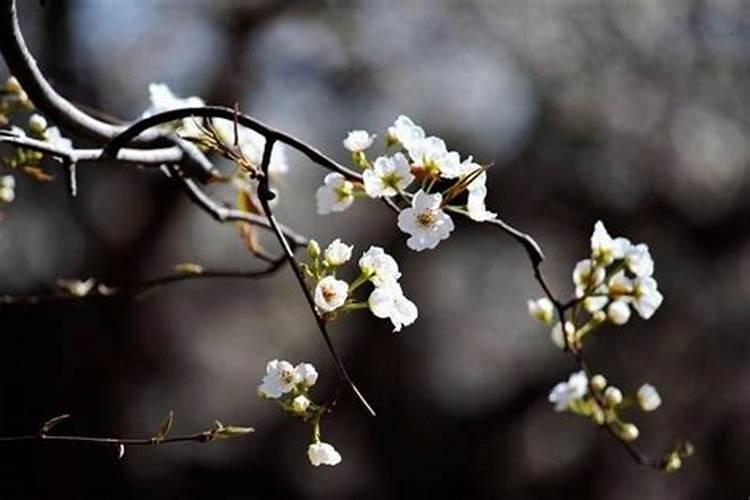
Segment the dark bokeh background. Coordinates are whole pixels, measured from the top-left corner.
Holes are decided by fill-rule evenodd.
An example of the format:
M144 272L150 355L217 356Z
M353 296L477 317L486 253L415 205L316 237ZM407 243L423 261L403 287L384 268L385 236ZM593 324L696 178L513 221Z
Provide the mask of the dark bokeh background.
M423 496L514 499L563 498L595 499L744 498L750 493L750 374L747 300L750 296L749 174L750 4L741 0L633 0L189 1L50 0L44 10L34 1L21 1L22 24L32 49L57 88L72 100L130 120L147 108L147 83L164 80L181 95L199 95L213 103L241 103L243 110L347 160L340 141L348 129L365 128L381 134L398 114L406 113L461 152L493 164L488 206L535 236L547 254L545 268L556 290L569 291L573 263L586 255L592 224L601 217L613 233L650 244L665 302L653 320L610 329L590 343L592 365L628 391L650 381L664 394L664 407L641 422L641 447L659 454L681 436L695 442L697 454L680 474L666 476L636 467L615 442L583 420L554 413L545 399L550 387L574 368L526 313L525 299L540 295L522 250L500 232L465 221L435 252L408 252L390 214L379 203L363 202L344 214L322 217L314 215L314 191L325 173L294 152L279 211L283 219L324 243L337 236L357 243L358 252L377 242L399 258L407 292L420 306L420 320L397 337L367 313L356 314L334 326L335 340L354 376L380 413L372 420L347 396L324 424L324 434L345 456L340 467L314 469L304 457L309 429L254 395L268 358L314 361L321 371L320 395L333 391L335 373L289 269L261 282L192 282L162 289L137 302L117 299L41 306L3 306L0 375L0 435L29 433L50 416L69 411L75 416L60 429L96 435L139 435L153 431L171 408L180 434L207 428L214 419L258 428L250 440L132 449L118 462L112 449L81 446L11 445L0 447L0 498L419 498ZM0 273L3 291L44 291L59 278L96 277L111 284L154 276L187 259L213 267L253 266L231 227L219 227L158 173L91 165L80 172L80 197L69 201L61 181L43 185L19 178L18 200L6 208L0 230Z

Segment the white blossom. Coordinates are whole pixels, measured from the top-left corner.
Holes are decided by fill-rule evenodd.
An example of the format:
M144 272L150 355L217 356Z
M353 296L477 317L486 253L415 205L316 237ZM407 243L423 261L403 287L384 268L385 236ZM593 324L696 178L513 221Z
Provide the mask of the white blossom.
M323 442L318 442L309 445L308 452L308 458L313 466L320 466L321 464L334 466L341 462L342 458L339 452L330 444Z
M353 246L347 245L337 238L329 244L325 251L324 255L326 263L331 266L341 266L350 260L352 254Z
M622 425L620 431L620 435L622 439L629 442L636 440L639 436L639 430L637 426L631 423L626 423Z
M641 278L637 278L634 283L634 292L633 305L640 316L644 319L648 319L652 317L655 312L660 306L663 301L663 295L658 291L656 280L651 277L645 277Z
M324 312L330 312L340 307L345 303L348 296L349 286L347 282L337 279L333 276L328 276L321 279L317 285L314 294L314 302L319 309Z
M414 195L411 208L407 208L401 211L398 217L398 228L411 235L407 242L407 246L416 251L435 248L441 240L447 239L454 228L453 220L440 208L443 197L439 194L430 195L421 190Z
M547 325L551 325L554 318L554 306L550 299L545 297L537 300L529 300L527 303L528 311L531 317Z
M353 130L348 133L347 137L343 140L343 144L346 149L354 153L361 152L369 148L373 143L375 136L364 130Z
M462 175L463 170L459 154L457 152L449 151L444 141L437 137L432 136L410 143L406 148L414 164L423 168L427 173L440 176L446 178L455 178Z
M636 245L632 245L626 250L624 258L629 270L638 277L643 277L652 276L654 269L654 262L650 254L648 246L642 243Z
M204 101L199 97L193 96L186 98L181 98L175 95L166 83L151 83L149 86L149 96L151 105L142 115L142 117L148 117L162 112L189 107L200 107L205 105ZM182 120L181 127L184 133L191 136L200 136L200 130L197 126L194 118L187 118ZM162 128L167 130L174 127L165 124Z
M607 292L611 297L615 298L628 296L633 294L634 289L634 285L632 280L626 276L624 271L620 271L611 276L607 285Z
M292 400L292 407L293 411L300 414L305 412L308 408L310 404L310 400L304 395L299 395Z
M365 191L369 196L374 198L395 196L400 191L404 189L415 179L411 172L411 168L405 156L401 153L397 153L391 157L380 156L376 159L372 167L364 171L363 178Z
M609 302L609 298L605 295L593 295L585 298L583 302L584 308L590 313L594 313L604 308L607 304ZM601 287L594 292L596 293L606 293L606 287L603 291Z
M293 365L286 361L280 361L275 359L267 363L266 374L262 380L262 384L258 387L258 391L261 396L275 399L280 397L284 394L290 392L301 380Z
M483 222L495 218L497 214L486 209L485 201L487 194L486 182L487 178L486 172L482 172L469 185L467 189L468 193L467 208L470 218L479 222Z
M605 269L597 265L590 259L585 259L578 262L574 268L573 277L573 281L576 286L576 297L583 297L586 292L596 288L604 281L606 274Z
M583 370L572 374L569 378L567 382L560 382L553 388L549 395L549 402L555 404L555 411L563 411L569 408L571 404L585 396L588 391L588 378Z
M389 127L388 132L390 138L398 142L407 149L412 144L425 138L425 133L423 129L415 124L410 118L404 115L400 115L395 121L392 127Z
M656 410L660 406L662 401L660 396L655 387L649 384L643 384L637 392L637 400L639 405L642 410L649 412Z
M390 319L394 326L394 331L399 332L403 326L407 326L415 322L418 316L418 311L416 305L404 296L402 289L397 283L393 283L387 286L377 287L371 292L368 300L368 304L373 314L380 318L386 318Z
M29 130L36 134L41 135L48 127L48 123L45 117L41 115L37 114L33 114L29 120Z
M628 240L624 238L619 238L613 239L609 234L601 221L595 223L594 231L591 238L592 259L598 264L605 266L611 264L614 260L623 258L630 244Z
M396 282L401 276L397 263L393 257L386 253L381 247L375 246L371 246L361 257L358 262L361 272L369 276L369 280L377 287L386 286Z
M324 180L324 185L319 188L316 193L318 215L325 215L334 212L341 212L347 209L353 203L354 199L353 193L354 185L341 174L335 172L327 174Z
M629 320L631 313L630 308L624 300L616 300L609 304L607 311L607 317L613 324L620 325L624 325Z
M314 386L318 378L318 373L316 369L312 364L308 363L300 363L294 368L296 375L303 384L308 388Z

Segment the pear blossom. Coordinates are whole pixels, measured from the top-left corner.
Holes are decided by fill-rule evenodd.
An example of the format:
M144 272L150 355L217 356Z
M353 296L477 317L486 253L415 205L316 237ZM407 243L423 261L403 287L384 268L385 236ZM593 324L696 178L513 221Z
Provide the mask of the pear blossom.
M337 238L329 244L325 251L324 255L326 263L331 266L341 266L350 260L352 254L353 246L347 245Z
M15 198L15 178L11 175L5 175L0 177L0 201L7 203L12 202Z
M373 143L375 136L364 130L353 130L348 133L347 137L343 140L343 144L346 149L353 153L361 152L369 148Z
M409 163L406 158L402 153L397 153L391 157L380 156L376 159L372 167L364 171L363 178L365 191L369 196L374 198L395 196L400 191L405 189L414 180Z
M631 313L629 306L624 300L616 300L609 304L607 311L607 317L613 324L620 325L624 325L629 320Z
M368 304L373 314L380 318L386 318L390 319L394 326L394 332L399 332L403 326L407 326L415 322L418 316L418 311L416 305L404 296L401 288L397 283L393 283L387 286L377 287L371 292L368 300Z
M431 136L424 139L412 142L405 146L411 158L415 165L420 166L428 173L446 178L454 178L458 177L462 174L463 170L459 154L457 152L449 151L444 141L437 137Z
M609 279L607 287L608 293L613 298L628 296L632 294L634 290L634 285L632 280L626 276L624 271L620 271L616 273Z
M326 276L319 281L314 292L314 302L319 309L324 312L330 312L340 307L345 303L348 296L349 286L347 282L337 279L333 276Z
M634 289L633 306L643 319L648 319L652 317L655 312L660 306L663 301L663 295L657 290L657 282L651 277L645 277L643 278L637 278L634 283Z
M317 205L317 210L319 215L325 215L334 212L341 212L347 209L353 203L354 199L353 193L354 189L354 185L341 174L335 172L327 174L324 180L324 185L319 188L316 193Z
M632 273L638 277L644 277L651 276L654 271L654 262L650 254L648 246L642 243L635 245L631 245L625 253L624 257L628 268Z
M425 138L425 133L423 129L415 124L410 118L404 115L400 115L395 121L392 127L389 127L388 131L389 139L390 139L399 143L407 149L412 144Z
M200 97L194 96L186 98L180 98L173 93L167 84L163 83L151 83L149 86L149 96L151 105L147 110L142 113L142 117L148 117L163 112L181 108L192 107L200 107L206 104ZM200 130L193 118L187 118L182 120L181 127L184 133L191 136L200 136ZM170 130L174 128L164 124L161 128L166 130Z
M569 408L571 404L584 397L588 391L588 378L584 371L580 371L572 374L569 378L567 382L560 382L551 391L548 398L551 403L555 404L555 411L564 411Z
M299 395L292 400L292 408L294 412L301 414L305 412L308 408L310 404L310 400L304 395Z
M369 280L377 287L387 286L397 281L401 276L397 263L393 257L386 253L381 247L375 246L371 246L361 257L358 262L361 272L369 276Z
M559 321L550 331L550 337L553 343L560 349L565 349L565 340L563 336L563 329L562 325ZM572 322L566 320L565 325L566 334L568 341L568 345L571 345L575 339L575 334L576 332L575 327Z
M451 218L440 208L442 201L442 194L428 194L421 190L414 195L411 208L407 208L401 211L398 217L398 228L411 235L406 244L412 249L418 251L435 248L441 240L447 239L454 228L454 224Z
M636 440L639 436L639 431L638 427L634 424L630 423L624 423L621 427L619 432L620 436L623 440L628 442Z
M299 375L291 363L274 359L267 363L266 374L262 380L262 384L258 387L258 391L261 396L269 398L276 399L293 390L294 388L301 380Z
M487 178L486 172L482 172L471 182L467 188L468 193L467 208L469 217L475 221L482 222L495 218L497 214L486 209L485 201L487 194L486 182Z
M537 300L529 300L527 305L530 316L545 324L550 325L554 318L554 306L550 299L545 297Z
M637 398L638 404L643 411L650 412L656 410L661 404L661 398L655 387L649 384L644 384L639 389L637 393Z
M304 386L308 388L314 386L318 378L318 373L316 369L312 364L308 363L300 363L294 368L296 375Z
M605 266L611 264L614 260L623 258L627 249L629 248L630 242L624 238L619 238L613 239L609 234L601 221L595 223L594 231L591 238L592 259L598 264Z
M573 281L576 286L576 297L583 297L587 291L595 288L603 282L606 276L605 269L597 265L590 259L585 259L578 262L574 268L573 277Z
M330 444L323 442L317 442L309 445L308 452L308 458L313 466L320 466L321 464L334 466L341 462L342 458L339 452Z
M606 306L610 299L606 295L606 288L601 287L596 290L597 295L592 295L585 298L583 302L584 308L590 313L594 313L601 310ZM603 295L599 295L600 292Z

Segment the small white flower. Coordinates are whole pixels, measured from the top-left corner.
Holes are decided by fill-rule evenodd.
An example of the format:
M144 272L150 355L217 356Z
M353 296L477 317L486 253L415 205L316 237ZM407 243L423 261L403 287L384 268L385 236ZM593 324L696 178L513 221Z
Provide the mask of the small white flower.
M334 212L342 212L348 208L353 203L354 199L353 193L354 185L341 174L333 172L327 175L324 180L324 185L319 188L316 193L317 205L317 210L319 215L325 215Z
M607 311L607 318L614 324L619 325L623 325L628 322L631 314L630 308L624 300L616 300L609 305Z
M424 139L412 142L406 148L413 162L418 166L424 168L427 173L440 176L446 178L453 178L460 177L464 171L458 152L448 151L445 143L442 139L432 136Z
M407 149L410 145L425 138L425 133L423 129L415 124L410 118L404 115L400 115L395 121L393 126L388 129L389 138L398 142Z
M273 360L267 363L266 374L262 380L262 384L258 387L258 391L261 396L275 399L280 397L284 394L290 392L301 380L293 365L286 361Z
M602 266L607 266L617 259L622 259L631 243L625 238L619 238L613 239L609 234L601 221L595 223L594 231L591 238L592 259Z
M468 193L467 208L470 218L479 222L483 222L495 218L497 214L486 209L485 201L487 194L486 182L487 176L486 172L482 172L467 188Z
M391 157L380 156L376 159L372 167L364 171L363 178L365 191L369 196L374 198L395 196L400 191L405 189L414 179L410 166L405 156L401 153L397 153Z
M33 114L29 120L29 130L34 133L38 135L43 134L48 127L48 123L45 117L41 115L37 114Z
M601 310L606 306L610 299L605 295L593 295L585 298L583 302L584 308L590 313L594 313ZM607 290L606 289L601 291L602 293ZM599 293L599 289L595 292Z
M643 411L650 412L655 410L660 406L662 401L660 396L655 387L649 384L645 384L637 391L637 400L640 407Z
M646 277L642 278L637 278L634 283L634 294L633 305L636 310L643 319L648 319L652 317L655 312L660 306L663 301L663 295L658 291L656 280L651 277Z
M349 286L347 282L337 279L333 276L328 276L321 279L317 284L314 295L314 301L316 305L321 311L330 312L342 306L345 302L348 296Z
M623 397L622 393L620 389L614 386L611 386L606 389L604 393L604 397L607 403L611 406L616 406L623 402Z
M555 404L555 411L563 411L569 408L571 404L585 396L588 391L588 378L583 370L572 374L567 382L560 382L553 388L549 395L549 402Z
M632 280L626 276L624 271L619 271L610 278L607 285L607 292L612 298L625 297L633 294L634 290L634 285Z
M61 134L60 130L56 127L50 127L45 130L44 134L47 142L53 146L59 149L68 150L72 149L73 145L72 141Z
M151 105L142 115L142 117L148 117L163 112L181 108L192 107L200 107L205 105L204 101L195 95L187 98L181 98L175 95L165 83L151 83L149 86L149 96ZM181 127L186 134L192 136L200 136L200 130L197 126L193 118L187 118L182 120ZM164 125L160 128L167 130L174 129L174 126Z
M337 239L330 243L326 249L324 254L326 263L331 266L341 266L350 260L352 254L353 246L347 245L337 238Z
M453 220L440 208L443 197L439 194L430 195L421 190L414 195L411 208L406 208L399 213L398 220L398 226L402 231L411 235L407 242L407 246L412 249L418 251L435 248L441 240L447 239L454 228Z
M537 300L529 300L527 303L529 313L531 317L547 325L551 325L554 318L554 306L550 299L545 297Z
M574 268L573 277L573 281L576 286L576 297L583 297L587 291L593 290L603 282L606 276L605 268L593 264L593 260L585 259L578 262Z
M300 363L294 369L297 377L307 388L312 387L316 382L318 378L318 373L316 369L312 364L308 363Z
M343 144L346 149L353 153L361 152L369 148L373 143L375 136L364 130L354 130L349 132L346 138L344 139Z
M323 442L318 442L309 445L308 452L308 458L313 466L320 466L321 464L334 466L341 462L342 458L339 452L330 444Z
M418 311L416 305L404 296L401 288L397 283L393 283L387 286L375 288L371 293L368 300L368 304L373 314L380 318L386 318L390 319L394 326L394 332L399 332L403 326L407 326L415 322L418 316Z
M553 343L560 349L565 349L565 341L563 334L562 324L559 322L550 330L550 337ZM570 321L566 321L565 326L566 334L569 346L574 343L575 337L575 329L574 325Z
M310 400L304 395L299 395L292 400L292 408L295 413L301 414L305 412L308 408L310 404Z
M371 246L361 257L358 262L361 272L369 276L369 280L377 287L386 286L396 282L401 276L397 263L393 257L386 253L381 247L375 246Z
M643 277L652 276L654 269L654 262L650 254L648 246L642 243L635 245L631 245L627 250L625 254L625 261L630 271L638 277Z

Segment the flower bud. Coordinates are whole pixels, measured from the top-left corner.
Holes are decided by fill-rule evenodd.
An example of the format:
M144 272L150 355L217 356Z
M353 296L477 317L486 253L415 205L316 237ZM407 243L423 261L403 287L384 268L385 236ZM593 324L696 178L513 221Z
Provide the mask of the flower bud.
M14 76L10 76L7 80L4 87L6 92L13 94L18 94L24 91L23 90L20 84Z
M529 300L527 304L529 313L531 317L549 326L551 326L554 319L554 306L550 299L546 298L541 298L537 300Z
M612 302L607 309L607 317L613 324L617 325L621 325L625 324L629 320L631 313L630 308L627 303L621 300L617 300Z
M590 383L593 389L600 391L604 390L606 388L607 384L606 378L600 374L595 374L591 379Z
M551 338L553 343L559 348L564 349L565 345L565 341L563 337L562 328L561 323L558 322L552 329L550 333ZM572 345L575 339L575 333L576 333L574 325L568 321L565 325L566 334L569 346Z
M605 390L604 395L605 400L608 405L613 406L617 406L622 402L623 398L622 392L618 388L614 386L610 386Z
M310 400L304 395L300 395L293 399L292 404L292 408L295 413L302 414L306 411L310 404Z
M665 472L674 472L680 469L682 465L682 461L678 453L674 452L670 453L668 457L666 457L663 467Z
M639 430L636 425L630 423L626 423L621 426L619 434L621 438L625 441L630 442L636 440L639 436Z
M47 120L42 116L38 114L33 114L29 120L29 131L34 135L39 136L43 136L44 133L48 126Z
M317 241L312 239L308 242L307 249L308 255L313 259L319 258L321 251L320 247Z
M638 406L644 411L648 412L656 410L661 404L661 398L655 387L649 384L644 384L638 391L637 396Z

